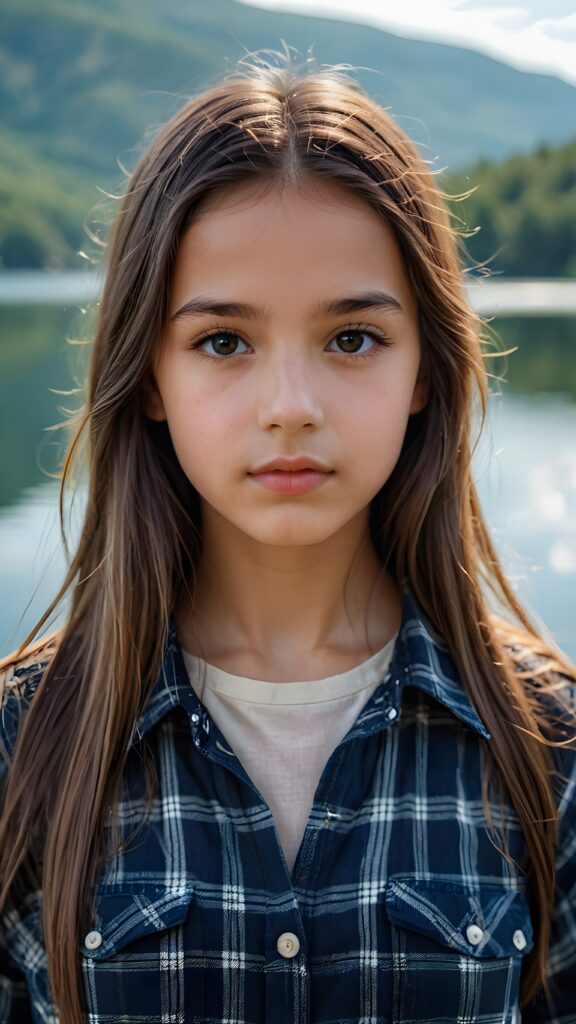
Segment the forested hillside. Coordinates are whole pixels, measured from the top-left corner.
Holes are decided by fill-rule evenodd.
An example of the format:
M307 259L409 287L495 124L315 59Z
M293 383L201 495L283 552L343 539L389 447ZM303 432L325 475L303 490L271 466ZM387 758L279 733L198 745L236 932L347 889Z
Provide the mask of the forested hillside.
M484 228L468 245L475 258L489 258L500 244L501 227L516 233L519 243L498 257L512 262L529 257L528 244L539 248L540 273L568 274L566 226L570 211L569 187L561 214L554 208L548 183L569 180L574 168L574 148L555 152L575 131L576 89L551 77L518 72L496 61L462 49L400 38L370 27L251 8L231 0L198 3L187 0L63 0L0 0L0 108L3 112L0 130L0 268L36 267L81 269L78 250L90 248L83 224L96 228L109 212L98 208L103 192L117 192L123 185L121 166L133 167L139 145L188 95L209 84L248 51L291 47L304 58L310 51L319 63L352 65L361 84L393 113L436 168L447 167L449 176L474 164L466 186L480 184L476 197L466 203L467 216ZM540 146L534 179L524 156L506 185L506 157L516 152L526 154ZM513 185L514 174L530 176L530 186ZM562 228L551 248L555 217ZM486 160L499 163L493 178ZM530 211L524 227L523 210Z
M491 270L515 277L576 277L576 139L566 145L558 148L542 145L533 154L516 156L497 164L483 160L475 164L467 173L448 177L443 186L454 193L475 187L474 193L464 201L451 204L454 214L464 220L469 229L480 227L480 231L465 241L472 262L487 263Z

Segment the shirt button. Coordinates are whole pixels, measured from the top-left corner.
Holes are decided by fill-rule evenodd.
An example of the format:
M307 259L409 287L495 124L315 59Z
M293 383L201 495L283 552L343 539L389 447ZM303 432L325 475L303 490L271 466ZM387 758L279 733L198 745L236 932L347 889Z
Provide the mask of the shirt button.
M397 716L397 711L395 708L391 707L386 712L386 717L389 721L393 721Z
M98 948L102 943L103 939L101 933L98 931L90 931L86 936L84 942L86 948L90 950L94 950Z
M300 949L300 943L298 937L293 933L287 932L281 934L277 941L277 950L280 955L286 958L291 958L297 955Z
M469 925L466 931L467 939L471 945L477 945L481 942L484 937L484 930L477 925L473 924Z
M527 943L526 938L522 930L519 929L514 932L513 937L513 942L516 948L521 951L526 947Z

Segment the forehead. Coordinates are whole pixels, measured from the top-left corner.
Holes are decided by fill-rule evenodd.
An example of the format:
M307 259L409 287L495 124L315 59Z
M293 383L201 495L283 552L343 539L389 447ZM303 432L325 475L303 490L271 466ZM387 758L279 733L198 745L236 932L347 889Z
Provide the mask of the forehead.
M283 218L287 229L292 223L298 230L302 229L302 219L334 228L339 222L356 220L359 230L377 232L394 237L391 229L384 218L353 190L337 182L307 173L290 183L263 177L224 187L206 195L195 209L189 230L197 236L216 236L219 230L228 231L235 222L246 228L251 222L255 227L270 223L272 214L276 214L277 223Z
M399 301L407 307L412 301L411 289L401 251L393 230L383 215L350 189L336 182L308 174L292 185L268 180L258 180L227 187L207 196L196 210L178 248L172 289L174 302L187 297L186 291L217 288L225 292L270 289L272 295L281 286L285 294L287 279L294 297L319 289L329 295L353 284L366 288L385 285L396 290Z
M195 217L202 214L247 209L256 201L265 197L299 196L318 206L328 208L344 204L362 207L368 206L356 192L337 181L307 171L300 173L291 181L281 179L273 175L258 174L241 182L223 186L207 193L196 208Z

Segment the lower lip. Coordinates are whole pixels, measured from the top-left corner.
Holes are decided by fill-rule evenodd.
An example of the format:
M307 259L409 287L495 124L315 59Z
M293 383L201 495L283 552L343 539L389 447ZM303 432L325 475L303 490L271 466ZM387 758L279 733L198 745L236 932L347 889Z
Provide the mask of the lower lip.
M275 471L255 474L249 474L259 485L268 490L276 493L294 495L306 493L319 487L332 474L313 470L303 470L291 472Z

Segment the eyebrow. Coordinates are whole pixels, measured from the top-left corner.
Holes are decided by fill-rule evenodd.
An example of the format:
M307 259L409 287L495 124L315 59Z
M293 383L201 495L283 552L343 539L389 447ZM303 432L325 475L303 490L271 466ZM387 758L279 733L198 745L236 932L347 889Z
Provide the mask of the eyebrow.
M211 314L222 317L251 318L260 317L264 319L271 317L268 307L256 306L245 303L224 301L215 297L200 295L191 298L169 318L173 321L204 314ZM346 298L326 300L320 303L312 312L312 317L318 319L349 314L366 309L378 309L395 312L404 312L402 305L396 298L385 292L377 290L370 291Z

